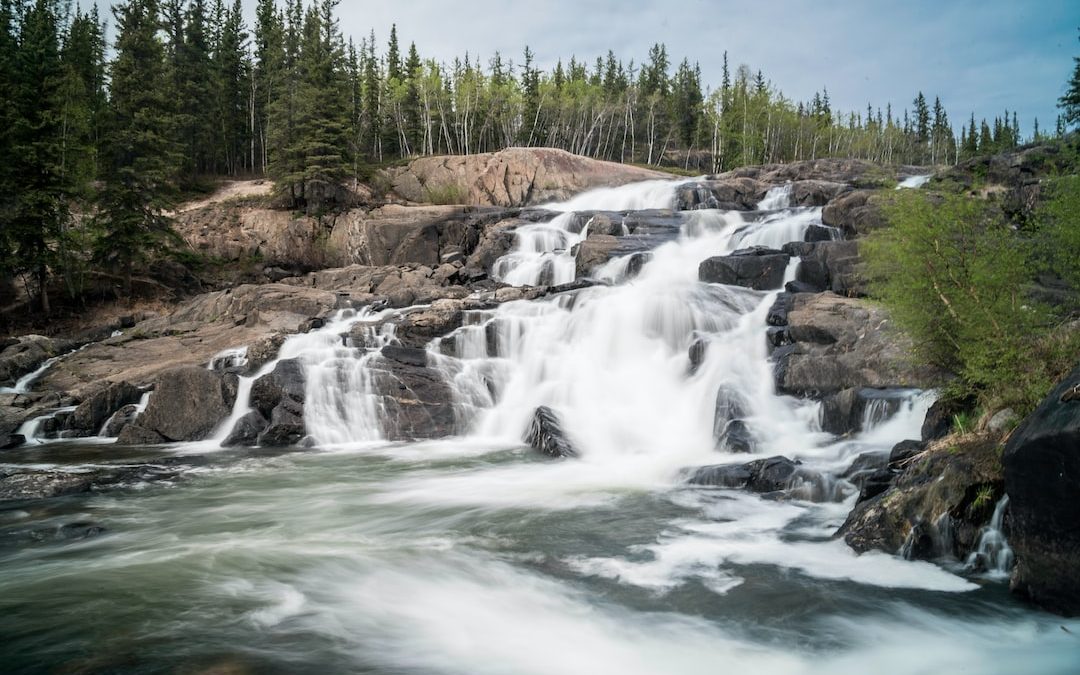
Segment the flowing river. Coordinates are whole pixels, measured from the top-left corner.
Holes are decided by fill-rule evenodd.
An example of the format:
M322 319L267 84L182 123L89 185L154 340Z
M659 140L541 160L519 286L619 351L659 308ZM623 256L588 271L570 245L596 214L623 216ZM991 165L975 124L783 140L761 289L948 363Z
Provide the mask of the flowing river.
M338 345L337 333L369 315L341 315L324 330L287 340L281 355L299 358L307 374L307 422L313 448L293 451L219 450L216 442L161 448L118 448L98 443L44 443L5 457L6 465L77 470L105 464L157 463L178 477L101 493L22 503L0 510L0 671L94 673L643 673L1075 673L1080 663L1080 624L1032 611L1011 597L1000 575L969 575L960 561L939 566L883 553L857 555L833 535L855 502L855 490L838 476L858 455L916 437L933 394L911 392L891 417L877 410L859 435L839 441L819 430L817 403L776 395L764 336L768 311L777 294L697 282L700 261L749 246L799 241L821 210L788 207L786 191L777 189L752 213L690 212L635 271L626 255L594 272L610 284L477 312L456 333L429 346L428 359L452 384L462 435L446 441L387 444L365 367L370 351ZM495 274L514 285L574 280L573 245L587 240L588 230L572 231L574 211L671 209L675 188L666 182L599 191L550 207L565 214L521 229L517 248L496 265ZM688 486L687 468L778 455L800 460L818 479L778 500L740 490ZM537 406L555 409L581 458L551 461L520 442ZM754 455L734 454L717 448L717 392L750 430ZM686 353L696 342L704 352L693 369Z

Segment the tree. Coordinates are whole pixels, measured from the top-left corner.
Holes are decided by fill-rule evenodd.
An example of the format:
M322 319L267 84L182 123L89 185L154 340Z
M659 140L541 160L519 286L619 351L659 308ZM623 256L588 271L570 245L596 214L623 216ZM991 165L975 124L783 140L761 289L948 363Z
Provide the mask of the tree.
M132 297L132 278L136 266L166 249L176 237L165 211L170 205L169 197L175 190L180 153L175 141L163 47L157 36L160 19L157 0L127 0L112 7L117 26L114 59L110 67L111 83L110 116L104 141L103 186L97 223L102 232L96 246L96 258L119 271L125 296Z
M277 9L275 0L259 0L256 10L254 45L255 57L253 103L252 111L254 119L253 139L258 150L256 158L252 160L252 168L266 172L268 161L269 127L270 109L282 85L285 56L283 44L284 36L284 19Z
M1067 84L1065 93L1059 98L1058 106L1062 111L1062 118L1066 126L1080 124L1080 55L1074 58L1075 67L1072 76Z

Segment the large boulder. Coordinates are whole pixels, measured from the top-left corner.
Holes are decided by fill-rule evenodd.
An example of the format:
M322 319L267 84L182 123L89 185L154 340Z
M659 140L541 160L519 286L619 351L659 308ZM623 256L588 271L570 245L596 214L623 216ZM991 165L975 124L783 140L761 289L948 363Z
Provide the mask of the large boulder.
M439 371L428 366L427 355L424 350L396 347L388 347L367 363L372 375L372 387L379 397L377 406L383 411L380 419L384 438L396 441L440 438L452 435L457 427L453 391Z
M930 389L944 378L944 374L913 361L911 339L894 328L886 310L881 307L863 300L841 297L828 292L819 294L793 294L787 317L788 334L793 343L775 352L777 385L785 393L812 395L822 395L850 388L867 387L902 387Z
M1014 592L1049 610L1071 616L1080 615L1080 466L1080 365L1050 393L1050 394L1010 437L1004 452L1005 487L1010 499L1011 527L1009 540L1018 559L1011 585Z
M617 186L644 180L671 179L670 175L621 164L590 159L560 150L544 148L509 148L498 152L459 156L424 157L412 161L407 166L389 169L386 173L395 193L412 202L433 202L511 207L532 205L564 200L580 192L594 188Z
M881 206L886 197L883 193L866 190L858 190L842 194L835 198L824 207L822 214L822 222L826 225L841 229L849 237L864 235L887 224Z
M716 209L729 210L753 210L767 191L767 186L756 180L744 177L721 180L709 180L683 184L678 188L676 201L678 210Z
M576 266L576 278L582 278L589 276L594 269L607 262L613 255L620 242L618 237L612 235L598 234L591 234L585 240L577 244L572 248L571 253L575 256Z
M302 364L296 359L283 359L276 364L274 370L255 381L252 386L249 404L265 423L250 415L242 419L230 433L229 441L235 444L249 444L251 436L257 433L257 445L269 447L282 447L296 445L305 437L304 408L306 393L306 378Z
M125 406L138 403L142 395L140 390L132 384L122 381L108 384L103 388L86 398L66 420L66 429L80 436L89 436L96 435L111 416Z
M879 388L863 387L846 389L828 395L823 398L820 410L819 420L823 431L839 435L845 435L866 430L868 425L875 425L887 419L896 413L913 392L909 389L899 388Z
M153 394L143 415L124 431L137 427L154 433L166 441L177 442L199 441L208 437L231 412L237 393L237 379L235 375L225 375L194 366L187 366L164 372L157 378ZM130 431L128 438L138 432Z
M839 295L852 297L867 295L866 282L862 274L862 268L857 241L830 241L788 243L783 248L784 252L801 258L795 276L796 281L806 285L807 289L816 292L830 290Z
M767 290L779 288L782 284L790 257L781 251L760 247L754 247L737 251L728 256L717 256L706 259L699 265L699 278L702 282L741 286L757 290Z
M944 439L919 452L907 456L890 462L886 470L885 483L868 492L864 486L863 499L852 511L838 533L857 552L880 550L890 553L902 553L908 558L929 560L946 557L964 560L977 546L982 530L990 521L997 503L1004 494L999 438L995 436L982 435ZM890 486L888 481L889 472L894 476Z
M19 378L35 370L50 357L56 356L60 349L60 345L50 338L36 335L30 335L15 339L9 340L7 345L0 353L0 387L9 387L14 385Z
M692 485L744 489L759 493L774 493L784 491L792 487L799 474L800 463L781 456L772 457L741 464L726 464L702 467L692 471L687 482Z
M794 182L791 187L791 204L798 206L823 206L839 195L848 192L852 189L849 184L813 179Z
M536 410L525 434L524 440L530 447L539 452L550 457L557 458L576 457L578 452L564 431L558 414L546 406L540 406Z

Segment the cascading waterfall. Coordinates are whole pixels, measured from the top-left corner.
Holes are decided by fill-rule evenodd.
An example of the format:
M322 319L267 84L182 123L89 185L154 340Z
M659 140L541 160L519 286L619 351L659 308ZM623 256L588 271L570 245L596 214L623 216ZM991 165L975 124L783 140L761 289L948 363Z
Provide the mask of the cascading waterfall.
M934 176L931 174L927 174L925 175L919 175L911 176L901 181L897 186L896 190L905 189L918 189L925 185Z
M966 567L973 571L984 571L989 578L1006 579L1010 574L1015 558L1003 532L1004 519L1009 500L1007 495L1001 498L996 505L990 523L982 530L978 544L966 561Z

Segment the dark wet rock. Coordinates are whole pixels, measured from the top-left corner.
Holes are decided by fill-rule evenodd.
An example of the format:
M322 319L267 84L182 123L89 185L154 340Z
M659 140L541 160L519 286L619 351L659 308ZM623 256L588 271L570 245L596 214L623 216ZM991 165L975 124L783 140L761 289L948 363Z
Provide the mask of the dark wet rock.
M647 263L652 259L652 253L634 253L628 259L625 273L627 279L632 279L638 276Z
M381 410L380 421L384 437L390 440L412 440L441 438L452 435L457 427L453 394L448 384L439 371L426 366L426 353L418 349L410 353L391 352L397 358L389 358L384 354L368 362L374 390L378 395L377 407Z
M807 229L804 238L804 242L820 242L836 240L841 238L842 234L838 229L822 225L810 224Z
M912 459L924 452L927 447L927 443L913 440L905 440L896 444L891 450L888 456L887 466L891 469L897 471L901 471L905 469Z
M694 341L690 346L688 350L689 368L690 375L696 374L700 367L704 363L708 347L708 341L700 338Z
M895 476L894 472L887 468L883 468L875 471L866 476L862 481L859 497L857 501L859 503L869 500L883 493L890 488Z
M699 281L740 286L757 290L767 290L779 288L782 284L790 256L780 251L759 247L734 252L728 256L718 256L706 259L699 265Z
M117 440L117 445L128 446L155 445L169 442L169 441L155 431L143 428L137 421L124 427L119 434Z
M269 423L258 410L252 410L238 420L224 442L222 443L223 447L251 447L258 444L260 435L267 429Z
M1005 448L1003 459L1011 522L1009 541L1017 557L1017 565L1012 575L1011 588L1015 593L1046 609L1069 616L1080 615L1080 458L1080 365L1049 394L1012 434Z
M971 400L960 401L942 398L934 402L928 411L921 428L921 440L926 441L932 441L948 435L953 429L956 417L974 407L975 403Z
M17 434L0 435L0 450L9 450L25 445L26 439L23 435Z
M779 293L774 303L768 312L766 319L767 325L772 326L786 326L788 322L788 314L793 305L794 299L792 293Z
M726 423L718 438L719 447L731 453L753 453L757 443L752 432L744 420L736 419Z
M714 408L714 437L719 441L722 437L730 421L743 419L747 414L747 405L743 396L737 391L727 386L721 386L717 392Z
M888 478L884 472L863 492L870 497L859 502L838 532L855 551L881 550L890 553L905 551L906 556L917 559L933 559L945 556L963 560L977 545L982 528L989 522L996 504L1005 492L997 437L974 435L940 441L928 448L925 455L905 465L902 471L883 470L891 473L891 481L882 492L877 492Z
M157 378L154 390L146 410L138 421L138 426L156 433L168 441L196 441L206 439L230 413L236 398L237 380L236 375L225 375L194 366L188 366L165 371Z
M296 359L286 359L278 362L273 371L255 381L252 386L250 404L269 424L258 437L258 444L267 447L284 447L298 444L305 437L304 410L306 380L302 364Z
M588 276L592 273L594 269L607 262L612 256L619 244L619 238L611 235L590 235L588 238L573 247L572 252L576 260L576 276L580 278Z
M247 361L247 374L251 375L257 372L265 365L276 359L284 342L288 336L283 333L277 333L260 340L249 346L246 357Z
M0 352L0 386L12 386L21 377L35 370L50 358L59 354L64 346L51 339L43 336L29 335L17 339L13 342L9 341L8 345Z
M913 392L908 389L884 388L873 388L845 389L823 397L819 420L823 431L839 435L857 433L866 429L866 423L876 424L887 419L896 413L904 402Z
M66 421L66 429L75 432L81 436L88 436L97 435L105 423L116 412L125 406L138 403L142 396L142 391L137 387L127 382L108 383L104 388L93 393L80 404Z
M866 452L857 456L847 470L841 474L841 477L849 481L861 490L866 481L876 473L887 468L889 455L884 452Z
M754 179L744 177L721 180L708 180L684 184L677 189L676 201L678 210L716 209L727 210L753 210L766 193L767 186Z
M427 352L422 349L392 346L384 346L381 351L382 356L388 359L402 364L419 367L426 367L428 364Z
M800 262L796 272L796 281L804 285L800 288L815 292L830 290L839 295L853 297L866 295L866 283L861 272L862 265L858 250L858 241L832 241L796 242L784 245L783 250L791 255L800 257Z
M545 406L537 407L526 433L524 440L530 447L550 457L557 458L575 457L579 454L564 432L559 416L551 409Z
M688 481L692 485L745 489L760 493L771 493L785 490L790 487L799 470L800 463L781 456L777 456L772 458L757 460L743 464L730 464L702 467L693 471Z
M567 228L572 233L580 233L587 225L589 236L601 235L620 236L626 233L623 226L623 216L615 212L591 211L576 212Z
M429 308L407 314L397 322L395 335L405 346L419 348L424 347L435 338L445 336L463 325L465 301L453 299L442 299L434 301Z
M767 342L770 348L770 353L776 348L792 344L790 333L785 326L769 326L766 331L766 336Z
M102 430L101 435L108 438L115 438L119 436L123 429L134 422L138 417L140 413L137 405L133 404L129 404L124 406L115 412L108 421Z
M44 499L90 491L94 481L94 475L90 473L72 473L57 471L27 471L9 474L0 474L0 502L20 500Z

